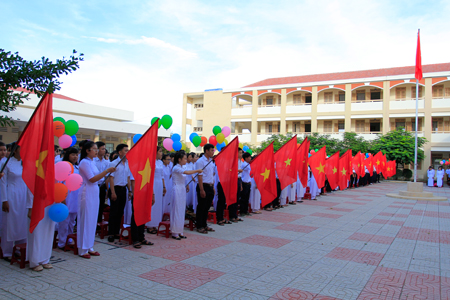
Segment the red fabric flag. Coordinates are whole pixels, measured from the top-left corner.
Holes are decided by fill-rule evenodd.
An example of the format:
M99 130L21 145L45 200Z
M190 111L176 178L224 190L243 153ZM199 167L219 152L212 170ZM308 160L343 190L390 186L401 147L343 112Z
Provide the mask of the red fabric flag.
M32 115L17 143L21 148L20 152L23 164L23 170L22 177L24 181L34 197L31 216L30 229L31 234L37 225L44 217L46 207L54 203L54 186L55 182L54 159L54 144L53 121L52 104L53 98L52 94L45 93Z
M319 189L321 189L325 184L325 177L326 155L326 146L325 146L315 153L308 159L311 170L317 183Z
M298 175L301 183L303 187L307 187L308 177L308 153L310 145L310 140L306 137L303 141L301 145L299 147L297 151L297 159Z
M277 196L277 190L275 172L274 162L273 141L269 146L260 153L256 158L252 160L251 165L251 170L250 174L254 179L256 183L257 187L260 192L262 205L263 207L273 201Z
M282 190L289 185L297 181L297 137L296 135L287 142L276 152L274 156L276 165L276 169Z
M347 154L349 158L347 159L349 159L349 163L348 168L349 171L347 175L348 178L347 178L349 181L353 172L352 171L352 159L353 159L352 155L352 151L351 149L347 149L349 150L345 151L349 153Z
M360 151L353 157L352 162L352 169L354 170L358 177L359 179L361 176L361 155Z
M228 206L233 204L237 202L238 162L238 156L239 142L238 137L235 137L227 146L222 149L220 153L216 156L214 160L217 167L219 177L223 190L225 196L226 202Z
M347 151L340 157L339 162L339 184L340 190L342 190L346 189L348 185L348 181L351 173L351 171L349 167L351 162L351 152Z
M373 162L373 158L372 154L369 154L369 158L368 156L365 160L365 165L369 171L370 176L373 176L373 165L372 160Z
M377 174L379 174L382 170L382 162L383 158L382 157L383 155L381 151L380 151L374 156L373 161L373 165L375 166Z
M127 153L127 157L129 164L130 171L135 179L135 186L133 203L135 220L137 226L143 225L151 220L151 216L153 193L153 186L157 147L158 127L158 121L156 121Z
M382 173L384 178L387 179L388 176L387 171L387 161L386 156L384 153L382 156Z
M387 173L386 177L392 177L393 175L393 169L392 162L394 161L389 161L388 163L387 161L386 175Z
M420 38L420 29L418 32L417 40L416 59L415 74L415 78L420 81L423 77L422 67L421 58Z
M360 153L360 171L361 177L364 177L365 175L365 165L364 163L365 157L364 153Z
M327 159L326 162L326 170L325 172L329 183L332 190L335 190L338 185L339 179L339 174L338 170L339 166L339 151L338 151Z

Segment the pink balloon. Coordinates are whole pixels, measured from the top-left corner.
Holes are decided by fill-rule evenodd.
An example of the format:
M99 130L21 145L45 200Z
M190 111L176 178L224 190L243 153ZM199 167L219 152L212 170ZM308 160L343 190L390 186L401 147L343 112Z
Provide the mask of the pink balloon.
M166 138L165 140L164 138L163 144L164 148L168 151L172 151L173 149L173 140L170 138Z
M226 138L227 137L230 135L231 131L229 127L228 126L224 126L222 129L222 132Z
M63 181L65 180L71 175L72 171L71 165L67 162L65 161L61 161L56 164L55 165L55 179L58 181Z
M71 174L66 180L65 184L67 187L69 191L74 191L78 190L81 186L83 182L83 181L82 177L78 174L74 173L76 174Z
M61 136L58 141L60 147L64 149L69 148L73 141L71 136L65 134Z

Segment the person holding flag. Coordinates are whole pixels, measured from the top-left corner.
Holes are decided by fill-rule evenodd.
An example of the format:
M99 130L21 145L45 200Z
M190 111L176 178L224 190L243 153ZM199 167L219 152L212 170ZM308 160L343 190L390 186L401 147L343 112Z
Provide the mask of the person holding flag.
M254 179L257 187L261 195L261 206L263 207L269 205L277 196L277 187L276 183L274 161L273 142L265 149L255 158L251 162L251 175Z

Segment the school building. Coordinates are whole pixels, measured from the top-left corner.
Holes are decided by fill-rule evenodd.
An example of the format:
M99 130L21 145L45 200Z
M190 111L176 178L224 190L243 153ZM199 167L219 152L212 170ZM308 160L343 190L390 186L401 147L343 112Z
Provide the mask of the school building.
M314 132L330 135L341 140L344 132L355 132L368 140L373 140L380 134L384 134L396 128L403 127L410 131L415 129L416 83L414 66L382 69L264 79L240 88L223 90L219 89L188 93L183 94L183 136L188 141L189 132L194 132L207 137L211 136L213 126L231 126L231 139L238 135L240 141L256 145L267 139L272 134L296 133L299 137L304 137ZM419 167L419 176L423 177L428 166L433 165L437 168L439 161L450 157L450 63L423 65L423 78L419 83L419 119L418 124L419 136L427 138L428 142L423 148L426 157Z
M132 139L135 134L144 134L146 130L150 127L150 118L147 125L134 122L134 112L125 110L90 104L59 94L54 94L53 99L53 117L61 117L66 120L75 120L79 125L79 132L76 134L78 142L84 140L101 141L105 143L108 151L112 152L118 144L123 143L133 146ZM16 110L6 114L8 116L13 118L16 126L8 127L0 127L0 141L8 144L17 140L34 111L40 100L35 94L29 93L29 100L18 106ZM161 127L158 132L158 136L163 137L170 137L170 131ZM25 90L17 89L19 92ZM57 145L57 138L54 143Z

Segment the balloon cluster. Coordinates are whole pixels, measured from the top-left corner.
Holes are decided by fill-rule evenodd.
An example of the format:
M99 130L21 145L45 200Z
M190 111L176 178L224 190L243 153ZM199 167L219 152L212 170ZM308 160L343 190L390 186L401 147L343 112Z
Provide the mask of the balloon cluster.
M165 115L161 117L158 122L158 127L159 129L162 125L165 129L169 129L171 126L173 122L173 120L171 116L169 115ZM157 117L153 117L151 121L151 125L153 125L156 121L159 118Z
M316 149L314 150L310 150L310 155L312 155L320 150Z
M182 142L181 141L181 137L179 134L175 133L169 138L164 139L163 144L164 148L168 151L172 151L186 150L186 145Z
M209 137L209 143L215 146L216 148L219 152L227 145L228 145L228 141L225 139L231 134L231 130L228 126L224 126L222 129L221 127L217 125L213 127L213 135Z
M365 157L366 155L366 158L369 158L370 154L369 156L369 153L366 153Z
M73 120L66 121L61 117L55 117L53 120L53 124L54 134L58 139L58 143L61 148L65 149L71 147L75 145L77 141L76 134L79 130L79 126L77 122Z
M69 162L65 161L59 161L55 166L55 180L60 182L55 183L54 192L55 199L55 203L49 208L48 214L51 220L55 222L59 222L64 221L67 217L69 213L67 206L62 203L68 195L69 191L74 191L78 190L81 186L83 182L82 177L78 174L74 173L74 169L73 165Z
M439 164L444 165L449 165L450 164L450 160L443 160L439 162L441 163Z

